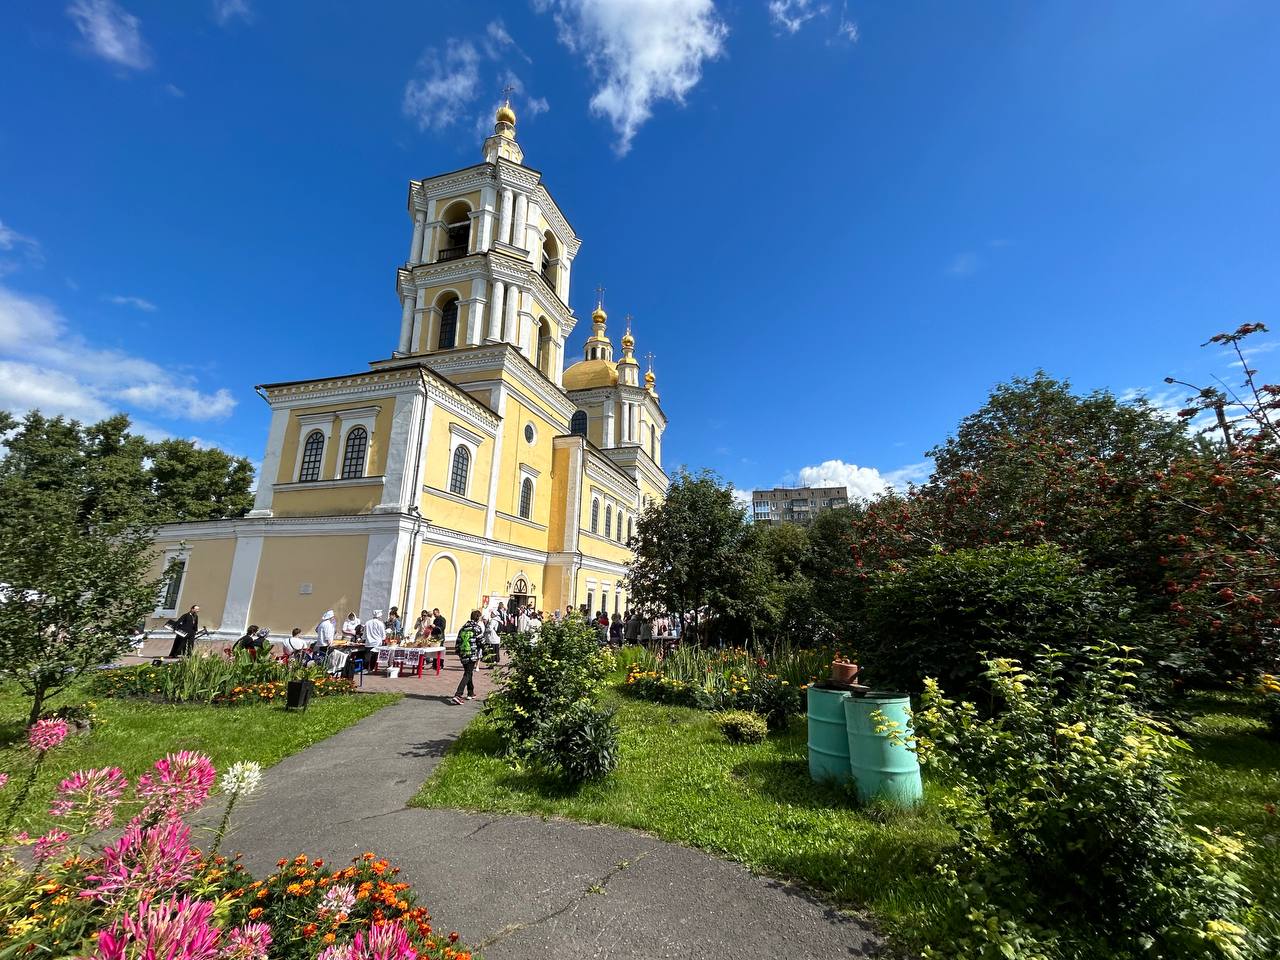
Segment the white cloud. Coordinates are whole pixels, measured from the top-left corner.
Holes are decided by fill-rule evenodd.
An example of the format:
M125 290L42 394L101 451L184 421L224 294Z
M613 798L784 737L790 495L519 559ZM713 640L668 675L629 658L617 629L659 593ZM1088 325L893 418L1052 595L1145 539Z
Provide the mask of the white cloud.
M419 68L426 76L410 79L406 85L403 101L403 111L416 121L421 129L443 129L457 122L466 112L477 96L480 82L479 54L470 42L451 43L442 59L436 50L429 50L420 61Z
M232 21L239 20L247 23L253 20L254 12L248 0L214 0L213 5L214 18L219 25L228 26Z
M75 24L92 53L110 62L133 69L145 69L151 65L151 53L141 35L139 19L122 8L112 0L76 0L67 9L67 14Z
M499 68L510 60L512 52L531 62L511 36L502 21L496 20L488 24L483 35L476 40L452 39L445 44L443 54L439 48L429 48L420 58L415 75L406 83L402 103L403 112L425 130L444 130L463 120L475 111L485 92L490 90L496 95L489 106L476 117L474 126L478 136L485 136L492 132L493 114L502 101L496 91L509 86L514 94L525 93L524 82L509 67ZM516 106L518 114L526 120L550 109L546 98L529 96Z
M829 11L826 5L814 6L810 0L770 0L768 7L771 20L777 28L793 34L799 31L806 22Z
M599 85L589 104L592 111L608 119L618 136L616 152L626 154L638 129L651 117L654 104L667 99L680 104L700 80L704 63L721 56L729 29L720 18L712 0L535 0L536 9L553 12L562 44L586 59Z
M135 296L117 295L111 295L104 298L106 301L116 305L129 306L135 307L146 312L155 312L157 308L155 304L143 298Z
M33 265L38 266L43 263L43 254L39 243L33 238L18 232L0 221L0 252L8 256L0 256L0 276L16 271L23 265Z
M856 22L848 18L847 7L847 2L844 7L832 42L845 42L853 44L858 42L860 35L858 26Z
M733 486L731 489L731 494L736 505L749 511L751 510L752 498L752 491L743 489Z
M795 483L805 487L843 486L848 489L850 498L868 499L883 493L888 489L904 489L909 483L920 482L928 478L932 465L926 462L909 465L884 473L873 467L858 466L835 458L815 465L802 467L795 475Z
M959 278L969 277L979 269L981 262L977 254L973 252L963 252L955 255L946 267L946 273L951 276Z
M219 419L231 414L237 402L225 387L208 393L186 385L179 376L149 360L114 349L96 347L74 332L52 303L0 286L0 407L20 411L37 408L49 414L62 414L84 419L100 418L126 405L178 419L200 421Z

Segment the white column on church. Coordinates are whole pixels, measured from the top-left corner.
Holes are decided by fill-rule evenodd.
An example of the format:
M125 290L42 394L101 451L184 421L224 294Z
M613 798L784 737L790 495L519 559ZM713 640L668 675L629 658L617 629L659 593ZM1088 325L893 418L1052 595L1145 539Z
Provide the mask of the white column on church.
M614 446L615 403L611 398L605 402L604 408L603 447L609 448Z
M515 196L514 209L514 220L511 243L522 249L527 249L527 240L526 231L528 207L528 198L526 194L520 193Z
M491 247L495 223L495 216L494 211L496 192L492 186L486 186L482 191L482 211L480 217L480 233L479 244L477 248L478 252L487 252Z
M509 188L503 188L501 195L501 213L497 241L510 243L513 212L513 191Z
M415 211L414 227L410 253L408 262L411 266L422 262L423 244L425 230L426 216L425 211Z
M466 341L467 345L478 345L483 342L485 331L484 323L486 307L487 283L485 277L476 277L472 283L472 303L469 311Z
M503 321L502 341L510 343L514 343L518 334L519 308L521 297L521 292L519 287L513 284L508 286L505 308L505 315Z
M520 245L531 252L534 263L541 269L542 243L535 224L539 214L539 207L536 199L530 197L528 200L525 221L525 231Z
M412 330L410 338L410 352L425 350L425 344L420 342L424 335L424 331L427 307L427 292L424 287L417 290Z
M496 342L500 342L502 338L502 326L504 315L506 285L501 281L495 280L489 314L487 340Z
M411 351L411 341L414 315L415 297L413 293L406 293L403 298L402 309L402 321L398 349L399 353L406 354Z
M569 298L570 280L570 273L572 262L562 251L560 262L560 268L558 271L558 285L557 293L563 302L568 303Z

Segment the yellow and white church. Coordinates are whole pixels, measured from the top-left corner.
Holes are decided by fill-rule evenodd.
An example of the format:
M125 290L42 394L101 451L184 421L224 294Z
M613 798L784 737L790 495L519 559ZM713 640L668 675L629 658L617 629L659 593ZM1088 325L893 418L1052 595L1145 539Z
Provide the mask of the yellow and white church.
M641 510L664 495L669 481L661 466L665 420L651 368L642 378L629 323L616 361L602 305L597 305L583 359L565 368L565 345L578 320L568 305L573 262L581 242L515 139L515 115L508 102L497 111L494 134L484 141L482 163L409 184L408 207L413 226L408 261L396 271L402 309L397 349L353 374L257 386L272 414L253 509L242 519L171 524L158 529L158 564L178 560L150 626L199 603L202 624L219 637L239 636L251 622L284 634L297 625L310 635L324 610L368 616L395 605L409 624L420 609L440 608L451 634L473 609L530 601L546 611L573 605L619 612L627 607L628 541Z

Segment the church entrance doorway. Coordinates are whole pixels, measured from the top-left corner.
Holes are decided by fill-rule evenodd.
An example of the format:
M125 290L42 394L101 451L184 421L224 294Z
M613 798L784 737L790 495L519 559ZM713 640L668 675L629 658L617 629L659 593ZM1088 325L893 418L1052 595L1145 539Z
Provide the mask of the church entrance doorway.
M516 579L512 585L512 592L507 602L507 609L510 614L515 615L522 609L536 602L536 598L530 593L527 581L522 577Z

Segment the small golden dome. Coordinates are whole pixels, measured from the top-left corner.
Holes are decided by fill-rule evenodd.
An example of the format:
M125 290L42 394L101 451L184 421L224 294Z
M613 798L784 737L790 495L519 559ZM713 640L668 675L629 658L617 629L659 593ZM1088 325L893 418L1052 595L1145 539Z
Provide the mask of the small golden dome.
M516 122L516 114L508 101L498 108L496 115L496 123L507 123L514 126Z
M623 347L628 349L634 347L634 339L630 332L626 332L622 338L621 342Z
M598 305L593 312L591 316L594 323L604 323L607 319L607 314L602 306Z
M645 381L647 386L652 387L656 380L655 373L651 370L645 373Z

